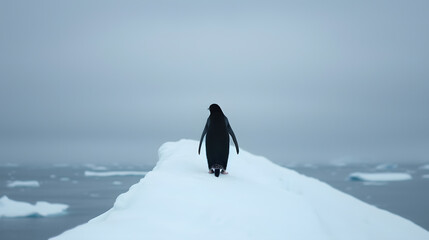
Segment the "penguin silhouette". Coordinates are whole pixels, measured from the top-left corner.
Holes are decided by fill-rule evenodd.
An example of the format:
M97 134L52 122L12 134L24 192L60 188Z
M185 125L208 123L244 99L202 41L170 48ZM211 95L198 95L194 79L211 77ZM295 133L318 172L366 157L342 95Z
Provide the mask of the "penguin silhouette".
M214 173L217 178L220 173L227 174L226 170L228 161L229 149L229 134L232 138L236 149L237 155L239 152L239 148L237 140L233 131L229 123L227 118L222 111L220 107L216 104L212 104L209 108L210 112L210 116L208 118L201 137L199 145L198 154L200 154L201 146L205 135L206 137L206 154L208 163L209 173Z

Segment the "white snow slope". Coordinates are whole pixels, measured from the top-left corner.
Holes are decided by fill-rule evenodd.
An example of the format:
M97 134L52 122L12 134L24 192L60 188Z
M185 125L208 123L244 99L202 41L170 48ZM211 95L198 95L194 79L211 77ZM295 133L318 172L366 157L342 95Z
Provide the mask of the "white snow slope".
M329 240L398 239L429 240L429 232L406 219L367 204L335 189L324 183L279 166L262 157L255 156L242 150L238 156L231 150L228 168L230 175L222 175L218 178L208 173L205 152L197 156L198 142L190 140L182 140L166 143L159 149L159 161L154 169L143 179L117 198L113 208L88 222L64 233L53 239L218 239L300 239L313 240L324 239Z

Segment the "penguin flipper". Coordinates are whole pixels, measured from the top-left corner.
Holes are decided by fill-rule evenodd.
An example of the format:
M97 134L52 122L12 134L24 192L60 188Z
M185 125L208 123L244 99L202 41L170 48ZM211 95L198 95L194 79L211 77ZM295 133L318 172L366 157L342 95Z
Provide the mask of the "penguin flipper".
M227 119L226 120L227 124L227 128L228 132L231 136L233 140L234 144L235 145L237 154L239 154L239 148L237 140L233 131Z
M202 143L204 137L207 132L208 127L209 123L209 119L208 119L205 126L202 134L201 137L198 150L198 154L200 154L201 147Z

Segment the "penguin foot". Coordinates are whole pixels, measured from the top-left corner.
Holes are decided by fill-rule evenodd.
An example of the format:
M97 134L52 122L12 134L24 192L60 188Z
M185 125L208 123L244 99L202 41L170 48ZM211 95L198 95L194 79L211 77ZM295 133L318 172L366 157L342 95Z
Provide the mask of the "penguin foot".
M221 170L221 174L224 174L225 175L229 173L225 170Z
M213 169L210 169L208 173L211 174L215 173L214 172Z

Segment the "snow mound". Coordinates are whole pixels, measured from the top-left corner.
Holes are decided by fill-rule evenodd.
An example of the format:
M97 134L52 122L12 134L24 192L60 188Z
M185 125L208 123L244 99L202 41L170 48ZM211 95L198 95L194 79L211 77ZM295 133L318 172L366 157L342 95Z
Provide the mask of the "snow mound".
M352 181L380 181L384 182L387 181L398 181L411 180L412 178L411 174L405 173L391 173L387 172L381 173L365 173L357 172L349 175L349 179Z
M365 203L337 190L318 180L301 175L296 172L279 166L262 157L256 156L242 150L238 156L231 151L228 168L229 174L217 178L208 173L205 152L197 156L198 142L190 140L182 140L163 144L159 151L159 160L155 168L150 172L139 183L132 186L129 191L119 196L110 210L86 223L62 234L52 239L210 239L304 239L319 240L346 239L350 240L409 239L417 240L429 239L429 232L408 220Z
M39 187L40 185L41 184L37 181L10 181L12 182L8 182L7 186L8 188L21 187Z
M0 217L45 217L54 215L58 215L64 213L68 207L68 205L62 204L54 204L46 202L40 201L35 204L34 205L26 202L15 201L10 199L6 196L3 196L0 200Z
M143 171L117 171L103 172L85 171L84 174L86 176L104 177L119 176L143 176L147 174L147 172Z

